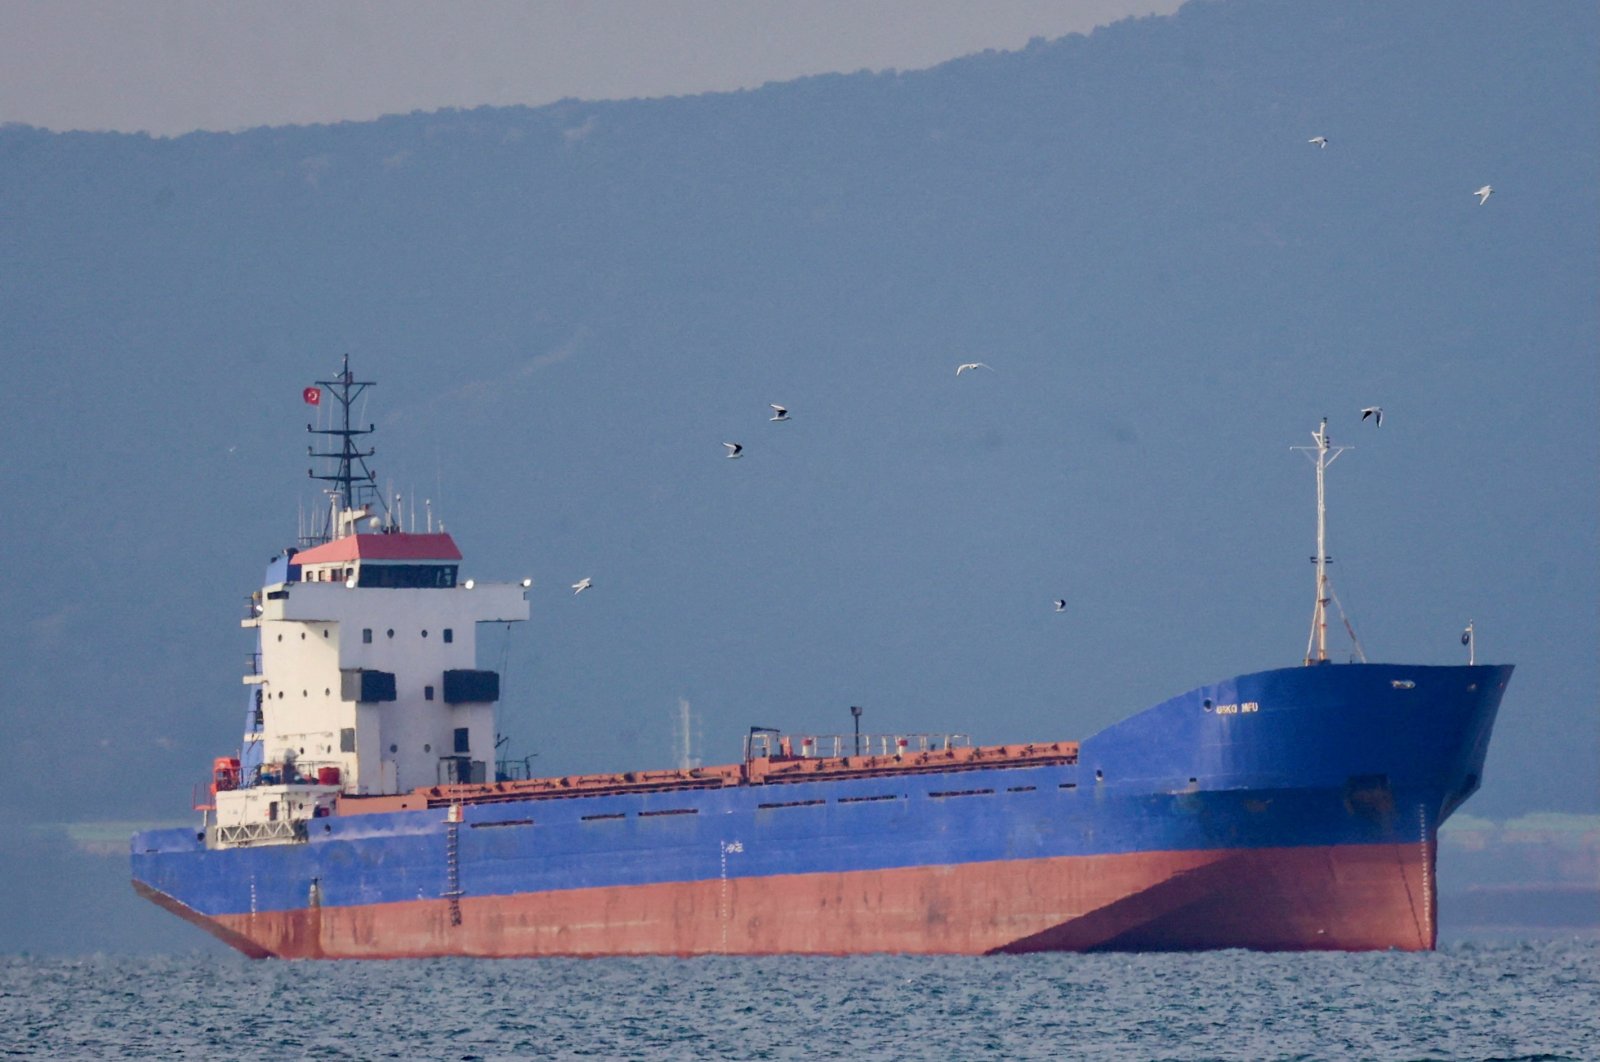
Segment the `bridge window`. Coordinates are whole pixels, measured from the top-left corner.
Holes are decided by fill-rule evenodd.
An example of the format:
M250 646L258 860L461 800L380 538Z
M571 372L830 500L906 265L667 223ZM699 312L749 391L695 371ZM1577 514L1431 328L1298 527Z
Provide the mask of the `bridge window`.
M358 587L395 588L450 588L456 585L457 565L378 564L364 563L359 570L357 581Z

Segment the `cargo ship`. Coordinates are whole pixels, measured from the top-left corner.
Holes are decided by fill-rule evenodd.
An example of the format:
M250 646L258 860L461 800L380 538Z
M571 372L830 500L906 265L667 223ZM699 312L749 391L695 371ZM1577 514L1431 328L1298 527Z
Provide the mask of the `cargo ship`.
M496 762L499 674L477 667L476 627L527 619L529 580L490 584L458 579L462 553L442 526L408 527L379 497L350 405L372 383L354 379L346 362L338 376L306 391L306 401L338 403L321 435L329 504L313 531L272 561L241 622L258 640L247 671L243 739L238 754L219 758L197 804L200 828L144 831L131 839L132 884L140 894L253 958L495 957L813 953L1016 953L1051 950L1433 949L1437 925L1436 838L1439 825L1478 788L1493 722L1513 668L1330 661L1323 474L1338 453L1323 422L1306 448L1317 469L1316 603L1303 662L1202 685L1082 739L980 746L957 734L799 735L752 727L737 764L535 779Z

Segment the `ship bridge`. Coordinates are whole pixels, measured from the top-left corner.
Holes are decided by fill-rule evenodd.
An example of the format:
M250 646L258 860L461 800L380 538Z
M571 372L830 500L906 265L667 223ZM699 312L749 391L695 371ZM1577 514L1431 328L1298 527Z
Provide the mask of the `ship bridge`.
M462 555L448 533L412 533L393 531L383 533L351 534L296 553L290 560L290 576L298 568L300 581L347 583L354 578L356 587L401 588L454 588Z
M259 649L243 681L256 689L246 729L245 784L270 778L325 778L348 794L398 793L421 785L485 781L493 759L499 674L477 668L476 633L479 624L525 621L530 613L524 584L457 580L461 554L448 535L398 533L347 536L292 555L272 569L242 626L259 631Z

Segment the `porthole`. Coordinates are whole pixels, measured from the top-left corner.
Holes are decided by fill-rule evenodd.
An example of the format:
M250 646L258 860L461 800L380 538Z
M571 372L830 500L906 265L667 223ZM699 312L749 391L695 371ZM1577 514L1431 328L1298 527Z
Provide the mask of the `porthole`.
M1097 769L1095 773L1096 782L1103 781L1103 770Z
M424 753L431 753L431 744L424 744Z
M309 696L308 690L304 689L303 688L302 693L303 698Z
M392 744L388 747L391 754L397 753L398 749L397 744Z
M300 634L300 640L306 640L306 634L303 630Z
M395 633L393 629L388 629L386 632L386 636L391 639L393 638Z
M331 696L331 688L325 688L324 693L325 697L327 696Z
M323 637L326 639L330 637L330 632L328 629L324 629L322 632Z
M277 640L280 644L282 642L283 638L282 634L281 633L276 636Z
M428 637L429 632L425 629L421 631L421 637L425 639Z
M1203 701L1203 709L1208 712L1213 711L1213 703L1211 699L1208 698Z

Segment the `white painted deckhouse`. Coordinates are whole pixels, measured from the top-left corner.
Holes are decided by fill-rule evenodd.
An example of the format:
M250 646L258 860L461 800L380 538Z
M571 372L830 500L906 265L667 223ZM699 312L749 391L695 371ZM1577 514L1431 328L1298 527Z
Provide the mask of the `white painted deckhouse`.
M449 533L405 531L380 501L357 438L374 430L349 426L350 404L370 383L354 381L346 362L337 380L319 382L341 406L342 426L308 429L335 444L313 456L333 459L336 472L311 477L331 482L325 525L304 544L275 557L242 625L258 632L258 647L244 680L250 691L240 757L218 760L213 776L214 810L208 816L209 840L218 847L292 837L310 819L329 814L340 795L400 794L425 785L493 781L499 674L476 668L476 625L527 620L526 582L492 584L458 579L462 555ZM319 405L323 391L308 387L306 401Z

